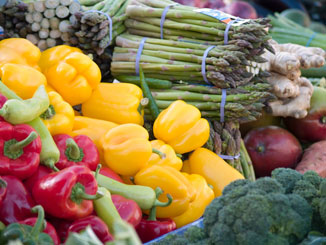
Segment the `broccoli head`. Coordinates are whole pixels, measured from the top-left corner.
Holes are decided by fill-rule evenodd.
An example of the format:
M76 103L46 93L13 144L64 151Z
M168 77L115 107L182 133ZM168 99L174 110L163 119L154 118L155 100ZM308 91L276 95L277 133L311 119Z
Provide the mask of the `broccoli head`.
M215 199L212 202L206 209L204 216L204 229L209 238L209 244L219 245L226 244L233 245L242 244L240 245L273 244L296 244L303 239L310 230L312 213L312 209L305 199L298 195L294 194L287 194L286 189L275 179L268 177L258 179L254 182L240 180L232 183L230 187L227 187L222 196Z
M326 197L326 180L319 176L316 172L312 171L308 171L302 174L292 169L286 168L277 168L272 173L272 177L282 184L286 191L286 193L291 193L296 194L304 198L309 204L312 208L313 212L312 221L312 225L311 229L319 232L326 233L326 201L323 197L323 192ZM323 183L325 183L325 190L323 191Z

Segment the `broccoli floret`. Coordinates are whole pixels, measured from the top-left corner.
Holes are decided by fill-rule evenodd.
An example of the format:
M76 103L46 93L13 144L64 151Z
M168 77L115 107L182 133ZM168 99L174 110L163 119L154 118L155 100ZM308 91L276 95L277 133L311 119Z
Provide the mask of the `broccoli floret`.
M188 245L188 243L187 239L183 236L174 234L169 234L171 235L168 235L163 239L157 242L153 243L155 245Z
M192 226L185 231L184 236L190 243L197 243L202 241L207 238L207 234L205 233L203 229L197 226Z
M274 179L269 177L261 178L254 182L232 183L233 187L228 189L221 197L215 199L206 209L204 216L204 229L210 240L209 244L219 245L226 244L235 245L239 244L243 245L272 244L296 244L303 239L310 230L312 211L310 206L305 199L295 194L286 194L285 190L279 182Z
M273 170L271 174L271 177L275 179L280 183L281 183L284 188L286 193L292 193L294 186L296 183L298 181L302 179L302 174L292 169L288 168L276 168L278 169Z

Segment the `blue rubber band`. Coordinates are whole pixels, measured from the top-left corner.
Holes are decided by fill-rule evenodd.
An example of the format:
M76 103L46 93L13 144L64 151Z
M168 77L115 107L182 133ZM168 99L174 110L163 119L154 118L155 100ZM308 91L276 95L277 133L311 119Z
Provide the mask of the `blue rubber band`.
M315 31L310 37L308 41L307 42L306 47L309 47L312 41L315 37L317 34Z
M95 10L88 10L83 13L88 13L93 12L105 15L109 21L109 40L105 47L105 48L109 46L112 40L112 20L110 16L106 13L101 11Z
M136 57L135 66L136 75L139 76L139 65L141 56L144 46L145 43L147 39L147 37L146 37L142 38L142 39L139 46Z
M229 22L227 24L224 34L224 45L227 45L228 43L228 33L232 24L239 20L239 18L238 18L234 20L232 20Z
M234 156L224 155L217 155L220 157L225 160L234 160L239 158L240 156L240 154L238 154Z
M226 89L222 89L222 95L220 107L220 122L223 123L224 121L225 108L227 93L226 94Z
M163 39L163 28L167 13L171 6L172 7L176 5L178 4L172 4L167 6L166 6L163 11L160 22L160 38Z
M211 50L215 47L217 46L209 46L205 51L203 56L202 58L201 71L203 78L206 83L210 85L211 84L208 80L206 74L206 59L209 52Z

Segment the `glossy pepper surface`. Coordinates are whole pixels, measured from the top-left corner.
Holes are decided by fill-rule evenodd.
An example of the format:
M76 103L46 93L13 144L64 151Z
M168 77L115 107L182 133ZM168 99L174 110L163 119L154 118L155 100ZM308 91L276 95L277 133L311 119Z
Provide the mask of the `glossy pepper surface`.
M28 99L32 97L34 93L40 85L46 86L47 82L46 78L40 71L33 68L29 66L18 64L13 64L9 63L5 64L1 67L1 81L19 96L23 99Z
M174 217L180 215L186 211L189 207L189 203L194 199L195 192L191 184L187 178L180 172L173 168L169 166L155 165L151 165L153 166L148 166L140 170L135 176L134 180L137 185L141 185L148 186L154 189L159 187L167 194L171 194L173 200L170 206L164 207L157 207L157 218L167 218ZM158 199L163 202L168 200L167 199L166 195L161 195Z
M117 126L119 125L117 124L109 121L91 118L83 116L75 116L74 121L73 129L71 133L69 134L72 136L82 135L86 135L92 139L92 140L96 145L98 149L100 154L100 158L101 162L104 162L104 155L100 140L108 131Z
M133 123L143 125L143 120L141 108L140 104L142 97L142 92L140 88L135 85L126 83L101 83L95 90L91 96L87 101L82 104L82 112L84 116L94 118L110 121L118 124Z
M209 137L209 125L207 120L201 117L201 113L196 107L185 102L180 100L176 100L178 101L173 102L169 107L161 112L155 121L153 126L153 130L155 138L163 141L172 146L176 152L181 154L189 152L194 150L204 145Z
M166 158L161 158L159 154L152 153L148 162L148 165L152 165L156 164L169 166L174 168L177 170L181 170L182 166L182 162L181 158L177 156L173 148L169 145L160 140L154 140L150 141L152 148L154 148L165 154Z
M34 227L23 223L12 223L5 228L0 235L0 244L11 244L9 243L15 241L21 244L39 244L50 245L54 244L52 238L47 234L43 232L44 228L44 211L43 209L39 204L31 209L31 213L38 213L38 217L36 221Z
M31 194L32 194L32 190L34 185L38 180L47 175L53 172L53 170L45 166L41 165L39 165L37 169L31 176L24 180L24 185L30 193Z
M111 195L112 201L114 205L119 213L122 219L126 221L135 227L140 223L142 216L142 212L140 208L136 202L132 200L124 198L123 196L117 195Z
M99 158L99 154L98 150L96 146L88 136L83 135L79 135L72 138L68 135L64 134L60 134L52 136L60 152L60 160L56 164L57 169L63 169L75 165L83 165L87 167L91 170L95 171L100 159Z
M6 122L0 120L0 175L13 175L21 179L24 179L30 176L36 171L38 167L40 162L41 142L40 138L36 132L31 126L24 124L14 126Z
M48 49L43 52L39 61L39 65L43 74L45 75L49 84L72 106L80 104L89 99L94 89L97 87L101 80L101 73L99 67L86 55L79 49L64 45L60 45L55 47Z
M39 70L38 62L41 56L41 52L39 48L32 44L29 40L22 38L8 38L0 41L0 68L7 63L27 65ZM0 71L1 74L1 68Z
M135 124L122 124L108 131L106 135L101 139L102 146L104 153L105 164L117 173L123 175L132 175L136 174L139 170L145 167L152 153L152 147L149 141L149 135L146 129L139 125Z
M0 176L0 209L2 205L2 203L6 195L7 189L7 184L5 180L3 180Z
M176 225L174 221L172 219L166 218L167 219L148 220L146 216L145 216L136 228L137 233L142 242L145 243L170 232L176 229Z
M91 215L84 218L78 219L73 222L69 227L68 229L68 233L72 232L76 232L78 233L83 230L85 230L87 226L91 226L92 229L97 237L104 243L113 240L113 236L111 235L107 226L99 217L92 215Z
M103 168L102 166L99 172L102 175L108 177L121 183L124 183L121 177L111 169L109 168L104 166Z
M213 190L215 194L215 198L221 195L224 188L233 181L239 179L244 179L244 176L234 168L213 152L205 148L198 148L191 154L187 162L183 163L190 166L188 168L191 174L198 174L202 176L206 179L207 183L213 186Z
M62 134L67 134L71 132L73 128L74 120L74 112L72 107L69 103L65 102L61 96L57 92L51 91L53 92L48 92L49 99L50 101L50 105L46 111L40 115L40 117L45 125L48 129L50 131L51 135Z
M201 175L194 174L188 175L190 174L183 173L187 178L190 182L194 188L196 193L195 196L194 200L190 201L189 207L184 213L179 216L174 217L172 218L176 224L177 228L179 228L192 222L198 219L203 215L206 208L214 198L214 194L213 190L209 187L204 177L200 176Z
M55 217L69 219L74 219L86 217L93 212L93 205L92 201L100 196L95 195L97 191L97 183L94 176L89 168L82 166L72 166L58 172L45 176L35 183L33 190L33 196L36 202L43 206L45 211L49 214Z
M45 222L44 230L41 232L48 234L52 239L54 245L60 245L60 240L56 231L53 225L47 221L44 220ZM37 225L38 218L34 217L32 217L18 222L19 224L23 224L34 227L36 225Z
M0 220L6 225L20 221L30 217L34 216L30 211L35 204L34 200L21 181L21 180L14 176L7 175L1 177L7 184L7 193L2 201L2 205L0 209Z

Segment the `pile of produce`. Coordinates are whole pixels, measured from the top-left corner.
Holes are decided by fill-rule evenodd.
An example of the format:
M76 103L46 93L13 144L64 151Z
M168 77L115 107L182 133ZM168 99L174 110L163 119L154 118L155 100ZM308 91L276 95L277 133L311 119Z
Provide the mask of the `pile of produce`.
M211 201L222 193L223 188L234 180L246 177L212 151L204 147L210 136L210 125L197 107L178 99L159 113L153 123L151 140L148 132L144 127L143 108L148 100L144 86L146 80L142 71L140 79L141 87L128 83L101 83L101 72L97 65L77 48L61 45L42 51L25 38L8 38L0 42L0 133L0 150L2 162L0 169L0 244L6 244L14 240L52 244L81 244L91 240L94 244L102 244L112 241L116 244L140 244L188 224L200 218ZM220 132L221 151L231 154L230 147L235 144L234 139L241 140L237 123L213 124L215 140ZM247 159L239 162L247 172L250 163ZM73 106L81 105L80 112L74 111ZM246 173L253 179L252 171Z
M22 37L26 38L43 50L69 41L71 33L69 27L71 18L73 18L75 13L79 12L81 7L78 2L71 0L57 0L35 1L28 3L24 3L24 1L8 0L5 5L0 8L2 15L0 15L0 25L4 27L5 37Z

